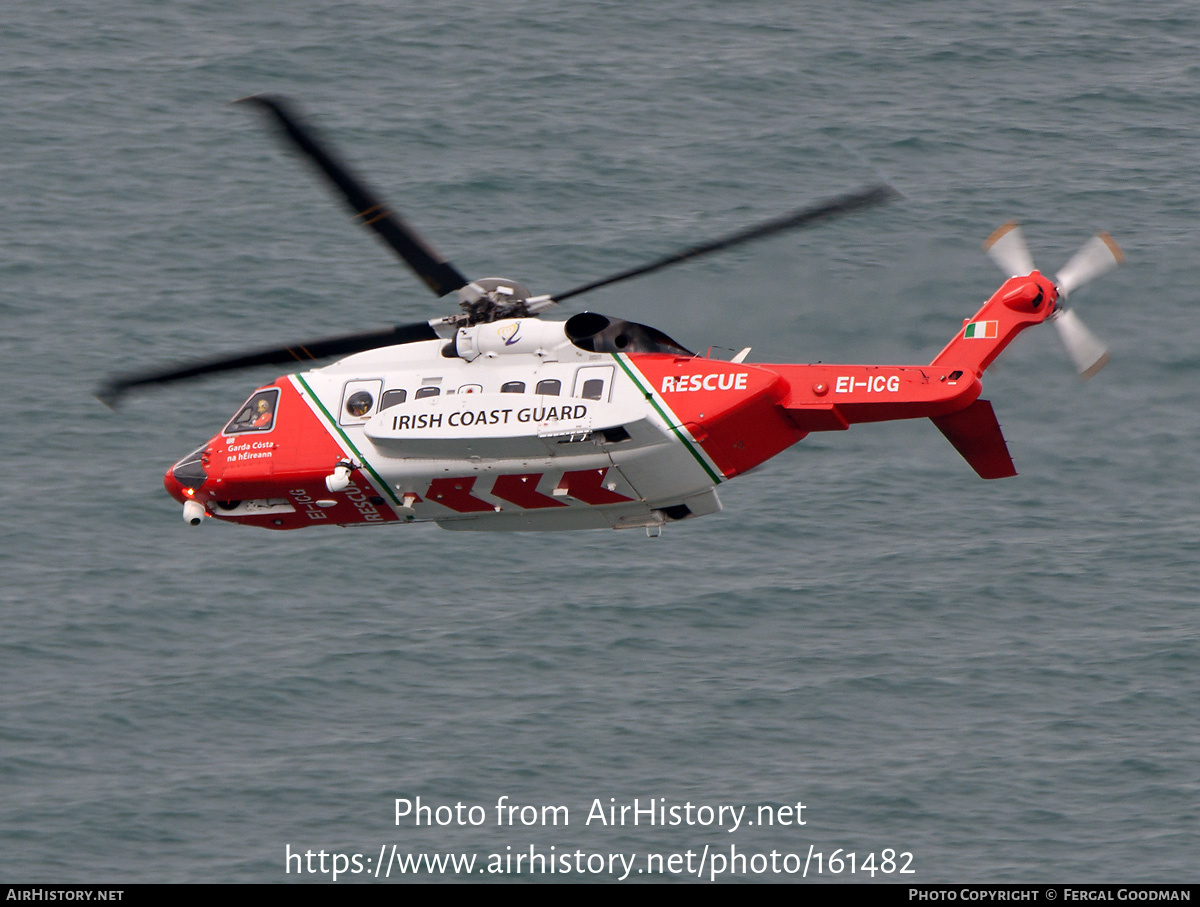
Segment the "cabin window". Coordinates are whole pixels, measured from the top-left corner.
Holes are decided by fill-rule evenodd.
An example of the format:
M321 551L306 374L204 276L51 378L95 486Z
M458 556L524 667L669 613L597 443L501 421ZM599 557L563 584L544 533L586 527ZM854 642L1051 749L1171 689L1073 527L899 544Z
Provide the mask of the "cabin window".
M580 368L576 374L573 393L573 397L602 401L607 401L613 373L613 366L595 366Z
M382 391L383 381L379 379L356 379L346 382L343 389L339 420L340 425L360 425L368 421L375 410L376 403Z
M436 386L426 386L417 390L413 399L420 399L440 395L441 389Z
M593 400L600 400L603 394L605 382L601 379L589 379L584 382L581 397Z
M482 386L478 384L466 384L468 385L463 385L458 388L458 394L465 394L482 393Z
M365 391L357 391L349 396L346 402L346 413L352 417L360 418L368 414L373 406L374 400L371 394Z
M405 389L391 389L383 393L380 404L381 411L396 405L406 402L407 394Z
M557 379L545 379L537 383L536 388L536 393L540 395L553 396L558 396L561 392L561 381Z
M254 393L224 429L224 434L233 434L245 432L269 432L273 427L279 399L279 389L269 388Z
M522 381L509 381L502 385L500 392L503 393L515 393L517 394L524 393L525 389L525 383Z

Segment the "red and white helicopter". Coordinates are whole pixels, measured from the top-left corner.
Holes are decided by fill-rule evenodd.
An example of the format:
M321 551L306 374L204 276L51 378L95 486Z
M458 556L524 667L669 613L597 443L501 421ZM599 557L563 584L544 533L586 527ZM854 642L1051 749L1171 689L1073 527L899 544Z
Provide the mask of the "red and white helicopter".
M1036 271L1019 227L1008 223L987 240L988 252L1010 276L928 365L749 364L747 348L727 362L696 355L653 327L587 311L557 323L537 317L551 307L588 291L748 241L885 203L898 195L887 185L854 192L555 295L534 296L515 281L497 278L469 280L335 158L281 97L257 96L244 100L265 112L342 194L357 218L380 236L439 297L456 291L463 312L448 317L110 379L97 393L109 405L131 388L240 368L344 356L330 365L286 375L256 390L223 429L168 470L163 481L192 526L207 518L274 529L421 522L462 530L547 530L644 527L654 536L665 523L718 512L717 486L752 469L815 431L841 431L856 423L928 417L983 479L1016 475L991 404L979 398L984 370L1023 329L1053 320L1081 376L1090 376L1107 362L1107 352L1061 300L1121 261L1121 251L1105 233L1091 239L1052 281Z

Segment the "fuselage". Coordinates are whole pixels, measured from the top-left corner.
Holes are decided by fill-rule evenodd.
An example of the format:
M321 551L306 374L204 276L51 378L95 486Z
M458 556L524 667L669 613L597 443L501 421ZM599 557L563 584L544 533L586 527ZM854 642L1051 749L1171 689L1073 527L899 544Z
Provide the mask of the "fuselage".
M814 431L846 430L851 423L930 417L985 479L1015 474L991 412L972 408L981 390L979 378L998 352L1022 330L1047 318L1054 308L1053 286L1037 273L1007 281L929 365L753 364L696 356L653 328L585 312L563 323L515 318L458 329L454 337L374 349L310 371L287 375L255 391L225 428L166 472L165 485L192 523L204 516L275 529L336 524L347 526L431 521L450 529L515 530L653 527L720 510L716 486L757 466Z
M734 456L713 458L699 424L769 394L779 377L744 365L669 353L593 352L571 342L562 323L522 319L477 326L450 341L428 341L356 354L326 367L286 376L256 391L225 429L169 471L164 482L176 500L200 502L209 515L226 520L279 529L334 523L344 525L429 521L459 529L543 529L647 527L720 510L714 487L799 438L793 430L769 449L742 440ZM679 395L706 404L677 414L661 392L662 376L678 378ZM340 463L349 476L344 488L333 478Z

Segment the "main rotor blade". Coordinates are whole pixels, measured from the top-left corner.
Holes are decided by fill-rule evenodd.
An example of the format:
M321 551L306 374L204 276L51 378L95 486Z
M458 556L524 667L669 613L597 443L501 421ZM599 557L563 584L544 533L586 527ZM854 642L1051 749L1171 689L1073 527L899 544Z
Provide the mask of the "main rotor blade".
M380 330L321 339L302 344L248 352L195 362L182 366L110 378L97 389L96 396L111 409L125 392L136 387L169 383L203 375L258 366L310 361L335 356L341 356L387 346L437 339L439 335L431 322L417 322Z
M287 138L317 165L344 197L355 217L381 237L438 296L443 296L467 284L466 278L439 252L426 241L359 178L333 157L311 128L300 121L284 98L271 95L256 95L234 102L253 104L273 116Z
M804 228L835 217L887 203L900 197L899 193L889 185L878 185L870 188L832 198L817 204L736 232L718 239L690 247L650 262L551 296L552 299L560 303L572 297L624 280L645 274L685 261L785 231Z

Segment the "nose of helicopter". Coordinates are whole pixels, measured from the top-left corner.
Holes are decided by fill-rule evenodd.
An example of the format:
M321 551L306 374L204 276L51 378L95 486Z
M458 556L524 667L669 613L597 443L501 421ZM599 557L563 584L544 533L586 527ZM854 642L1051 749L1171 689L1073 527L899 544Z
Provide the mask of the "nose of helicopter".
M168 494L179 503L185 503L188 499L183 486L174 475L174 468L172 465L166 472L163 479L164 486Z
M206 464L209 446L205 444L177 462L166 471L163 481L166 490L170 496L180 503L187 503L208 479Z

